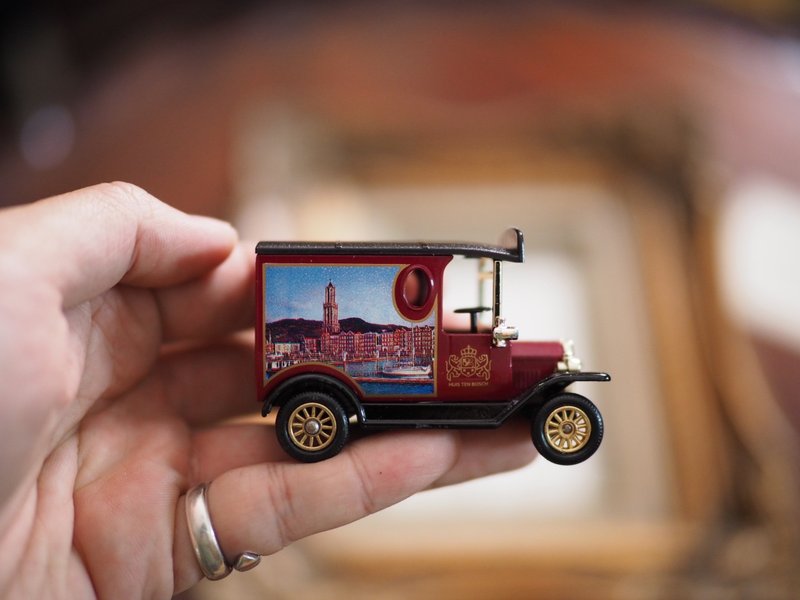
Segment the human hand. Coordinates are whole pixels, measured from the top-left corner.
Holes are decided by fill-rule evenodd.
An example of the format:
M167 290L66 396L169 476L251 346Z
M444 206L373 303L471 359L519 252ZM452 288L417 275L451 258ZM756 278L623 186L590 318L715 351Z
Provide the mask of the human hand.
M356 520L424 489L521 466L534 455L526 428L504 427L502 434L431 431L382 434L356 440L334 459L309 465L289 462L265 424L225 424L225 419L257 410L252 369L253 341L235 333L253 326L253 258L237 244L234 229L219 221L182 214L129 184L107 184L81 190L22 207L0 210L0 557L0 595L11 598L96 597L166 598L191 586L202 577L187 533L183 494L198 482L213 481L208 502L217 535L229 559L246 550L270 555L294 540Z

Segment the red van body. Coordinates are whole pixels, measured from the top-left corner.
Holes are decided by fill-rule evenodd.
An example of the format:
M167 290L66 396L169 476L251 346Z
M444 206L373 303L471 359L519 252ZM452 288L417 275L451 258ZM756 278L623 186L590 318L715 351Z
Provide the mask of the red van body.
M256 249L256 382L264 416L278 407L277 434L282 446L297 459L309 462L330 458L342 449L353 425L368 429L413 428L495 428L516 414L531 419L533 442L546 458L565 465L583 461L595 452L602 437L603 420L595 406L584 397L564 392L564 387L577 380L609 381L607 373L583 373L569 346L558 342L519 342L515 328L506 325L501 313L502 263L524 260L523 236L518 230L511 230L507 246L461 243L366 243L260 242ZM452 332L444 326L442 302L445 269L456 254L492 262L493 306L468 307L457 311L470 314L470 329ZM492 327L478 328L478 314L492 310Z

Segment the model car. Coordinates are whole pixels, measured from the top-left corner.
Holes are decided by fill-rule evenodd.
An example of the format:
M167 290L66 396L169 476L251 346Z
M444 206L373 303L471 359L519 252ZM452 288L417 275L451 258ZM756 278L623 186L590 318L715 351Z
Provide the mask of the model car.
M377 430L408 428L496 428L516 417L530 420L533 444L544 458L562 465L581 463L595 453L603 437L603 419L591 400L565 389L575 381L610 381L608 373L583 371L570 343L551 341L518 341L518 329L507 324L501 310L503 264L524 261L523 233L512 228L502 244L399 242L259 242L256 248L256 369L258 396L264 417L277 409L276 430L280 444L290 456L309 463L333 457L345 446L352 429ZM492 305L463 307L454 312L469 314L470 328L447 327L443 315L444 274L455 255L482 261L492 282ZM481 326L479 314L491 312L491 323Z

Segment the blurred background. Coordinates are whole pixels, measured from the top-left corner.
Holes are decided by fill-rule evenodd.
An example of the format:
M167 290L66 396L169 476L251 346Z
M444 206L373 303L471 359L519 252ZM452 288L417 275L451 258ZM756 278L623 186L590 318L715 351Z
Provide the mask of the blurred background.
M103 181L128 180L183 210L231 219L246 239L460 239L493 242L508 225L525 231L529 259L506 269L504 311L526 339L573 339L587 369L611 371L613 383L584 387L605 415L607 431L602 449L587 464L566 468L539 461L523 470L424 494L355 525L307 539L269 558L252 573L201 585L183 598L796 598L800 594L799 465L800 397L800 5L789 0L567 3L295 3L198 0L192 3L115 0L103 2L6 2L0 10L0 205L17 204ZM475 266L466 261L449 266L444 302L447 309L476 303Z

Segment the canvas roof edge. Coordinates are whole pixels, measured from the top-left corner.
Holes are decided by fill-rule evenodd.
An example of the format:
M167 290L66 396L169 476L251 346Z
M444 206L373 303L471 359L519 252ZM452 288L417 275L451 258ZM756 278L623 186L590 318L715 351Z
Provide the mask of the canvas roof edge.
M500 245L492 245L468 242L336 242L308 242L262 241L256 245L256 255L352 255L375 256L440 256L459 255L471 258L488 258L494 260L513 262L524 262L524 238L520 229L510 228L502 235Z

